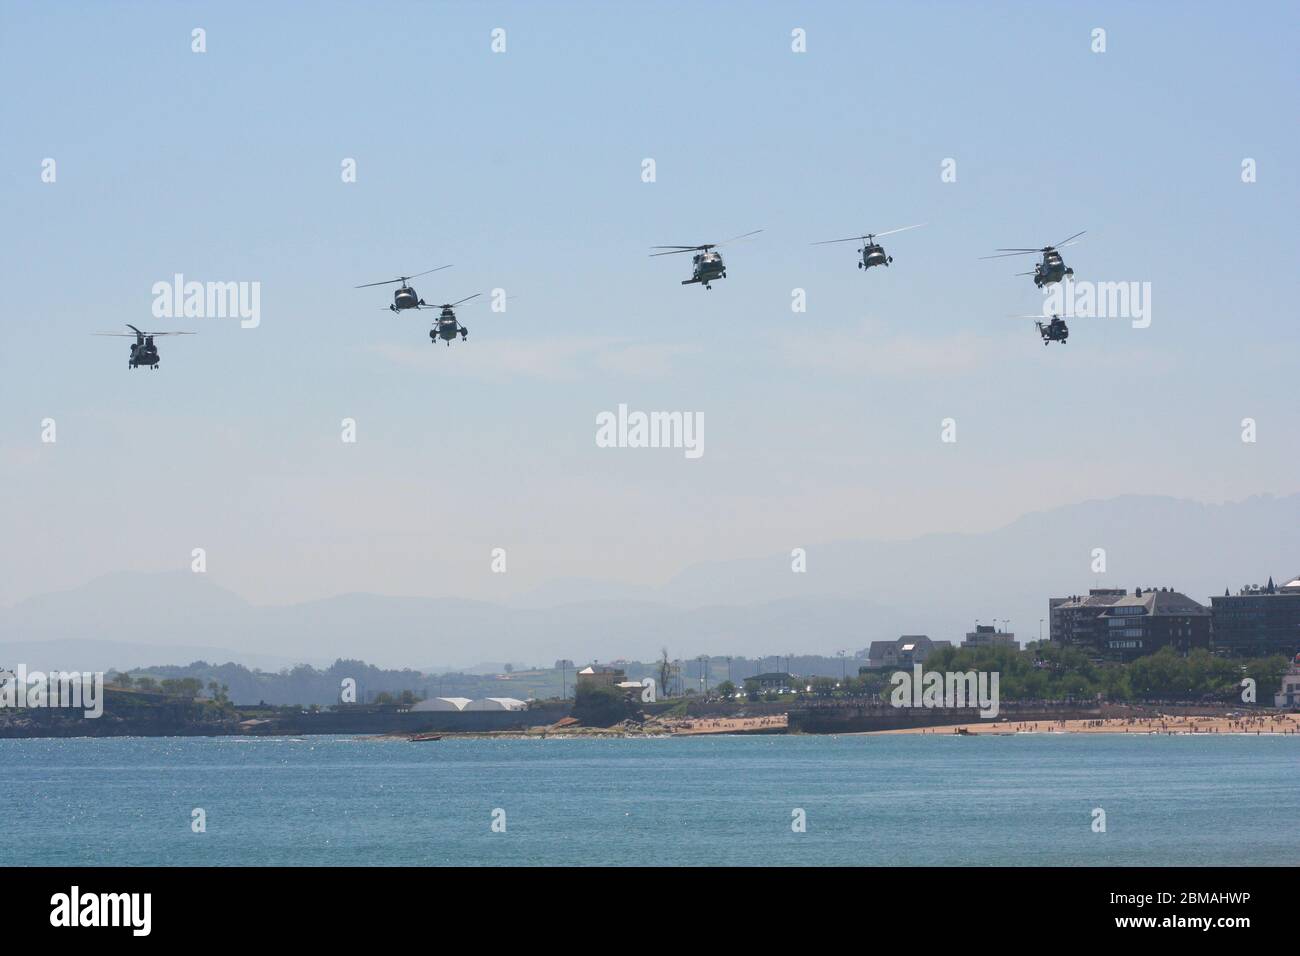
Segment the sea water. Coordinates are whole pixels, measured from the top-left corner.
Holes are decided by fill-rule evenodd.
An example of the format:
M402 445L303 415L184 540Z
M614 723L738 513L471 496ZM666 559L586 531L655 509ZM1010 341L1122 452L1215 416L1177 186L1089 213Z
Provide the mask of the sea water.
M0 806L8 838L0 843L5 865L721 865L1292 865L1300 847L1300 736L1037 734L979 738L938 734L587 739L453 739L416 743L344 737L268 738L144 738L0 740Z

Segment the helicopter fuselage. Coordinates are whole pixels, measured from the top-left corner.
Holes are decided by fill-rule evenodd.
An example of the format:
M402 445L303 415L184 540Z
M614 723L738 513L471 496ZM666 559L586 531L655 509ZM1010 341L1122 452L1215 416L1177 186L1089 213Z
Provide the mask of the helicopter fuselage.
M468 339L468 329L460 324L452 310L444 309L435 323L429 334L431 341L435 343L440 339L446 341L449 346L459 333L463 341Z
M404 286L395 291L394 296L394 302L390 309L395 312L408 309L417 308L424 304L414 289L408 286Z
M726 269L721 254L710 250L695 254L693 258L693 277L689 280L683 280L682 284L701 283L707 290L713 280L726 277Z
M1035 285L1040 288L1046 285L1062 281L1064 277L1073 275L1073 269L1065 266L1062 256L1055 249L1044 251L1042 262L1035 266L1034 279Z
M892 261L892 257L887 255L882 246L877 243L869 243L859 250L863 260L859 263L859 268L865 269L881 265L888 266Z
M142 366L156 368L159 364L159 353L157 348L153 343L151 339L144 343L131 343L130 350L129 368L133 369Z
M1041 322L1036 323L1045 346L1056 340L1065 345L1068 338L1069 332L1068 327L1063 319L1054 316L1049 323L1045 324Z

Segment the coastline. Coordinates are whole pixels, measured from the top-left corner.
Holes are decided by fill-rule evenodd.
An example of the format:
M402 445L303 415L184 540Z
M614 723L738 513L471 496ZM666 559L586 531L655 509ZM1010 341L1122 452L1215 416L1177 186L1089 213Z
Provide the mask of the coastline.
M916 727L864 732L865 734L994 735L1065 733L1080 734L1213 735L1233 734L1247 736L1275 735L1279 736L1300 734L1300 714L1292 713L1235 716L1214 716L1161 715L1153 717L1074 719L1051 721L981 721L934 727Z

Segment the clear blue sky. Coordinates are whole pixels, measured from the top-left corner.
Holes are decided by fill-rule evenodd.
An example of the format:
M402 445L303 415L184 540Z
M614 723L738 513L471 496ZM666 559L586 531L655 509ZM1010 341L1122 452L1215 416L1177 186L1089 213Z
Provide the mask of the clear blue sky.
M779 553L833 539L987 529L1036 508L1136 491L1213 501L1297 490L1296 4L1214 4L870 3L4 3L0 8L0 189L3 322L0 326L0 604L113 571L187 567L192 547L206 547L213 579L257 601L276 602L350 591L504 597L570 574L654 585L696 560ZM1041 245L1084 229L1088 237L1066 253L1080 280L1152 282L1153 325L1140 331L1121 320L1078 320L1068 347L1042 347L1030 323L1007 318L1040 308L1024 260L978 261L996 247ZM261 327L214 319L172 324L201 334L164 341L161 370L127 372L125 340L91 337L95 330L150 324L151 286L181 271L190 279L261 282ZM455 267L415 283L431 302L504 286L517 300L506 314L466 307L470 342L431 347L425 318L387 314L388 291L353 285L446 263ZM595 448L595 415L618 406L703 412L706 454ZM730 277L710 291L683 286L688 257L647 258L651 244L707 242L761 227L759 239L726 250ZM810 242L919 222L930 224L887 241L894 266L860 273L852 244L812 247ZM489 573L491 548L507 548L509 574ZM358 444L339 442L341 418L358 420ZM958 443L939 442L942 418L958 420ZM40 444L40 421L57 420L58 444ZM1259 442L1242 444L1239 422L1258 419ZM344 157L358 160L358 183L339 181ZM1242 158L1258 161L1258 183L1240 182ZM791 314L793 288L807 289L808 313ZM190 52L192 28L207 30L207 53ZM1107 30L1107 53L1090 52L1092 28ZM790 52L793 28L806 29L808 53ZM944 158L957 159L957 183L939 181ZM40 182L43 158L57 160L57 183ZM495 27L506 29L507 53L490 52ZM645 157L657 161L657 183L640 181Z

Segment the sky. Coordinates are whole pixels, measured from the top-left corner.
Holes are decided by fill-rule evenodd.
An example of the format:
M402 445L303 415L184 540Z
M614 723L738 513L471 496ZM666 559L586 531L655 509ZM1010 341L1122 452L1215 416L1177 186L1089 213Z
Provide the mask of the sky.
M567 576L656 586L692 563L786 552L828 541L994 529L1028 512L1119 494L1158 494L1214 502L1300 490L1296 391L1296 5L959 3L28 3L0 2L0 206L0 605L76 585L110 572L184 569L202 547L211 579L256 603L284 603L350 592L505 599ZM1030 320L1043 301L1024 272L1034 258L980 260L1000 247L1038 247L1083 230L1087 236L1063 253L1081 281L1151 283L1151 322L1076 318L1068 345L1043 347ZM153 319L153 286L178 272L190 280L260 283L260 324L248 329L232 318ZM702 414L705 452L596 446L596 416L618 408ZM413 284L432 303L505 288L504 314L476 301L459 312L470 339L431 346L427 316L385 312L391 291L354 285L454 264ZM648 257L651 245L713 242L757 228L757 238L723 248L729 275L709 290L687 285L689 256ZM127 371L127 340L92 336L127 324L199 333L161 341L161 369ZM854 243L813 246L816 241L927 223L886 240L891 268L856 270ZM1256 420L1257 441L1242 442L1242 419ZM356 442L341 441L343 419L356 421ZM492 572L495 548L505 549L507 573Z

